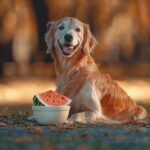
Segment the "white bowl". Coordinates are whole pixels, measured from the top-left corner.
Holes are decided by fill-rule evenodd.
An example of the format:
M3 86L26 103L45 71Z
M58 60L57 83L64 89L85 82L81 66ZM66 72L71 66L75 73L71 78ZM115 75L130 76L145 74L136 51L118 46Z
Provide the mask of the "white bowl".
M70 106L32 106L33 114L35 119L39 124L46 125L50 124L53 125L60 124L64 123L67 119L69 114Z

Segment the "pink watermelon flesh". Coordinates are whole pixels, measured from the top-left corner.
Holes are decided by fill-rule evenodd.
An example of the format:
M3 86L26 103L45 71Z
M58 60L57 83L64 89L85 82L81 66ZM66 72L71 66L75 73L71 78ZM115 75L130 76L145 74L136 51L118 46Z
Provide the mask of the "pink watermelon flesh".
M34 96L33 100L35 105L39 105L52 106L62 106L69 105L71 102L71 100L65 96L58 93L54 91L50 90L42 93L40 93Z

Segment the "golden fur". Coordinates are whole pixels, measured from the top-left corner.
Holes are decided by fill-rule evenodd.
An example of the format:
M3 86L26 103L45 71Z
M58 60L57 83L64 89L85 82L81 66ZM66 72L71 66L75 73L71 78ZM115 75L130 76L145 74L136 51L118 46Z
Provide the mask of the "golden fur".
M96 41L90 31L88 26L86 24L82 23L84 29L84 32L81 50L77 50L71 57L67 57L62 54L59 50L55 48L54 41L57 40L54 35L56 31L55 27L59 24L64 20L68 21L73 20L81 23L81 22L76 19L70 17L66 17L57 21L54 23L49 23L48 26L49 29L45 37L49 50L53 57L56 71L57 79L57 87L56 91L67 96L73 100L71 107L70 116L69 121L75 122L76 121L84 123L92 123L98 121L108 123L120 123L131 122L129 121L145 118L147 114L146 110L142 107L137 105L126 93L123 89L121 89L117 83L111 79L109 75L102 72L98 70L97 66L94 61L90 55L90 51L95 47Z

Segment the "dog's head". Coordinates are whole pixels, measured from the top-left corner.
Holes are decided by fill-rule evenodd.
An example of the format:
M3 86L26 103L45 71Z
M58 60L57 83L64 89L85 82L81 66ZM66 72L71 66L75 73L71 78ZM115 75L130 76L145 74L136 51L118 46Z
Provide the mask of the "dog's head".
M88 25L83 23L77 19L70 17L67 17L63 18L54 22L50 22L47 24L48 30L45 36L45 40L48 46L47 53L49 53L54 49L58 50L61 54L67 57L70 57L78 51L82 52L86 54L89 54L91 50L95 47L96 43L96 40L90 31L89 27Z

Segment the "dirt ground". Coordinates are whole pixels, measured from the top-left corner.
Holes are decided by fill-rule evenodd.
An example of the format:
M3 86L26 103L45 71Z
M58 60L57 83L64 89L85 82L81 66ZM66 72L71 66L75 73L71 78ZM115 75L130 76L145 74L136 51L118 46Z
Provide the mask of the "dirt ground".
M0 150L25 150L29 149L36 150L66 150L70 149L75 150L129 150L149 150L150 144L150 124L146 125L142 123L137 125L132 124L120 125L104 125L99 124L95 125L83 125L79 124L69 125L64 125L66 124L55 126L41 126L35 123L27 121L27 115L13 115L9 116L5 116L1 117L0 126L0 138L1 136L0 145Z
M0 150L24 150L28 149L37 150L58 150L56 149L65 150L71 149L74 150L106 150L149 150L150 144L150 123L141 122L135 125L131 123L124 125L106 125L102 124L92 125L93 124L85 125L78 124L70 125L65 124L56 126L41 126L34 122L29 122L26 118L32 114L31 108L32 104L32 98L34 94L43 91L50 89L55 89L55 79L46 77L45 78L33 77L31 78L20 78L6 79L1 82L0 87L0 111ZM117 81L127 92L133 99L142 104L150 113L150 79L139 79L135 80L123 80Z

